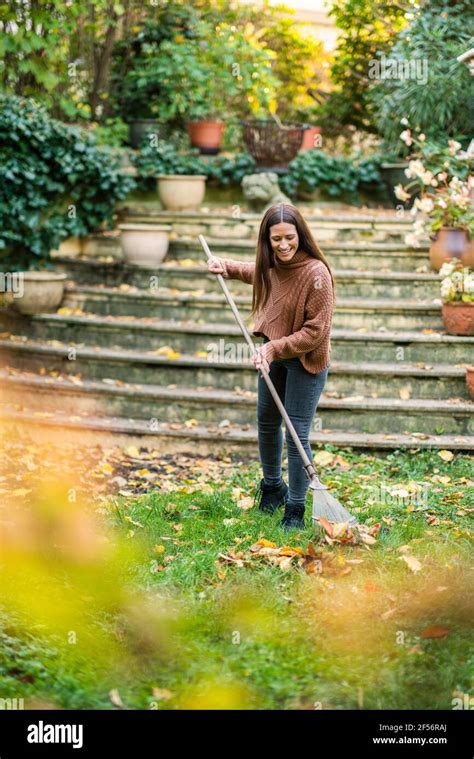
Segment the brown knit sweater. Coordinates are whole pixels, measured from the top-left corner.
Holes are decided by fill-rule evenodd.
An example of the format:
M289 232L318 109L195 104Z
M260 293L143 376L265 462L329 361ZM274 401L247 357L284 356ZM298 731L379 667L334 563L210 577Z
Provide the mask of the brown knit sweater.
M298 356L305 369L316 375L329 365L331 348L330 343L330 336L334 304L334 296L330 274L326 266L320 261L300 250L287 262L280 261L275 257L275 266L269 269L270 285L270 293L266 304L256 315L252 334L259 336L266 335L270 341L266 345L266 354L268 362ZM230 259L219 258L225 272L223 276L228 279L238 279L252 285L256 263L241 262Z

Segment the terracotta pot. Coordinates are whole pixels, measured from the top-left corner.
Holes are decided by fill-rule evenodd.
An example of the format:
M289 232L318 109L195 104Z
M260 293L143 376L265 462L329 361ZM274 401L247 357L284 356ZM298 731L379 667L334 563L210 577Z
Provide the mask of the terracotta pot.
M300 149L300 151L306 151L304 150L314 149L320 146L318 142L317 135L321 135L321 127L316 126L314 127L309 127L304 130L303 139Z
M468 366L466 370L466 381L469 397L474 401L474 365L472 366Z
M453 335L474 336L474 303L455 302L443 304L442 309L442 314L445 327L447 332Z
M66 273L59 273L47 271L27 271L19 273L22 291L20 291L18 296L13 298L11 302L15 309L19 312L26 315L30 315L55 312L59 306L63 298L65 281L67 277Z
M458 259L466 266L474 268L474 241L470 240L465 229L459 228L442 227L437 234L436 238L431 243L429 255L432 268L438 272L443 264L453 258Z
M206 175L160 175L158 178L158 191L160 200L163 206L167 210L177 211L188 210L198 210L205 196L205 189Z
M166 225L131 223L119 225L121 233L121 242L125 260L131 264L139 266L153 266L161 263L164 259L168 251L169 243L169 234L172 226Z
M192 146L199 148L202 154L213 155L217 154L220 150L225 123L217 121L197 121L188 123L187 127Z

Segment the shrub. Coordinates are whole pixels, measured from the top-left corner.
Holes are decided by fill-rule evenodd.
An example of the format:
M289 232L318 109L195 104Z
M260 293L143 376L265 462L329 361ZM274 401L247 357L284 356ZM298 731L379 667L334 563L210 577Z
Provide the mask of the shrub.
M157 140L156 144L145 138L140 150L132 156L132 160L142 181L142 188L148 188L153 184L147 180L154 180L159 174L187 174L191 175L202 174L215 181L218 185L227 186L231 184L239 184L245 175L253 172L255 168L255 160L247 153L241 153L231 156L220 155L208 162L203 161L197 149L180 149L175 145L162 140Z
M0 100L0 252L3 267L23 268L37 265L47 260L51 250L57 248L62 240L70 236L84 236L106 224L112 224L115 202L125 197L134 184L133 179L121 173L118 159L106 148L99 148L93 136L76 127L68 127L48 115L44 107L31 100L3 95Z
M248 153L241 153L231 156L220 155L216 159L209 161L207 168L208 177L220 185L225 186L232 184L240 184L245 175L254 173L256 164L252 156Z
M283 190L292 197L296 197L299 192L311 192L318 189L331 198L342 197L355 198L358 191L374 184L378 187L382 188L380 173L377 159L362 159L357 155L352 157L336 156L330 156L319 150L311 150L299 153L295 159L289 164L289 172L280 179L280 184Z

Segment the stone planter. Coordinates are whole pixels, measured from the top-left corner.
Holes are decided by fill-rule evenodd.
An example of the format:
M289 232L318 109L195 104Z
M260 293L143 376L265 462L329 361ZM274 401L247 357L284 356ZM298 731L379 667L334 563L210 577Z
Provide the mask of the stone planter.
M194 122L189 122L187 126L190 139L192 146L198 148L202 154L209 155L216 155L220 151L225 124L219 121L196 121Z
M169 243L169 234L172 226L166 225L131 223L120 225L122 250L126 261L131 264L139 266L155 266L161 263L164 259L168 251Z
M205 184L207 177L204 175L160 175L158 178L158 191L160 200L164 208L171 211L198 210L205 196Z
M26 271L20 273L22 283L23 293L17 297L12 298L11 303L17 311L25 315L30 315L55 312L63 299L65 282L67 277L66 273L59 273L47 271Z
M445 303L442 307L442 314L445 327L447 332L452 335L470 336L474 336L474 303L453 302L455 303Z
M466 383L470 399L474 401L474 365L467 367L466 372Z
M431 265L434 270L438 271L444 263L454 258L460 260L464 266L474 268L474 240L470 240L465 229L461 228L442 227L438 232L431 244L429 254Z

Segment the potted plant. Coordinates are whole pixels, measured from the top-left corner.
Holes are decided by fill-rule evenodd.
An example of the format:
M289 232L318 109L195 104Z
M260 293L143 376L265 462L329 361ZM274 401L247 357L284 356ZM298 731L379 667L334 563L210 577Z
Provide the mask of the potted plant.
M471 196L473 180L469 172L473 157L461 150L461 144L449 139L448 147L442 150L430 146L424 147L424 154L428 160L417 158L411 160L404 174L412 181L404 188L398 185L395 189L398 198L403 201L410 199L410 188L416 187L420 194L414 201L411 213L417 217L414 224L413 232L405 238L407 244L418 247L421 235L431 236L430 261L434 271L439 271L444 263L456 257L464 266L474 267L474 219ZM421 145L425 142L424 135L420 135L417 140Z
M474 336L474 270L464 266L458 259L443 264L439 272L442 278L441 283L442 312L444 324L448 333L455 335Z
M210 155L217 155L221 149L225 125L223 119L225 116L225 109L224 104L219 108L214 101L214 109L211 109L208 97L206 101L201 103L195 103L189 110L187 114L189 120L187 123L187 129L192 147L198 148L201 154Z
M143 266L155 266L160 264L164 259L168 251L169 243L169 234L172 226L160 224L152 224L128 223L119 225L121 233L121 244L125 260L132 265Z
M98 147L93 136L76 127L68 127L50 117L45 108L30 100L2 94L0 98L0 162L3 168L3 181L0 185L0 264L3 272L18 277L20 286L9 301L20 313L29 314L55 310L61 302L66 276L53 270L50 261L51 251L57 250L63 240L84 237L104 223L112 224L115 202L124 198L134 184L133 179L122 174L116 158L108 149Z
M144 145L138 155L133 159L140 177L153 177L157 180L159 197L164 209L173 211L194 210L199 208L205 196L205 184L207 177L207 168L195 150L185 152L177 150L172 144L160 140L155 144Z

